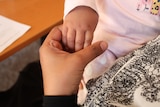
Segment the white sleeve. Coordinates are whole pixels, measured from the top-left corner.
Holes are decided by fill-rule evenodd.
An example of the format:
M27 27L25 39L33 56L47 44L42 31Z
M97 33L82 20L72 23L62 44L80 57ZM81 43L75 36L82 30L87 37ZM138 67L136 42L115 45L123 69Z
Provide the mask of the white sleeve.
M65 0L64 9L64 17L72 10L76 7L81 6L87 6L91 8L96 11L96 7L95 0Z

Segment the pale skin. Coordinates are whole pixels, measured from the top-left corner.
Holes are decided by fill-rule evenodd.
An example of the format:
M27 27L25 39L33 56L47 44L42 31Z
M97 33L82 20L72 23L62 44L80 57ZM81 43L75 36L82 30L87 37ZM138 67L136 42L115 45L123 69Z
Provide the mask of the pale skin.
M44 85L44 94L47 95L54 95L52 96L61 95L70 95L77 94L79 86L85 66L92 60L96 57L103 53L107 48L107 43L102 41L100 41L81 50L77 52L71 53L64 51L62 39L62 35L61 26L57 26L59 27L54 28L49 34L40 48L39 53L40 51L40 60L42 68L43 79ZM65 90L64 88L65 86Z
M74 52L74 51L78 51L90 45L92 41L93 37L93 33L96 27L98 20L98 15L94 10L89 7L83 6L79 6L74 9L64 18L63 27L62 34L63 32L63 42L66 48L71 51Z

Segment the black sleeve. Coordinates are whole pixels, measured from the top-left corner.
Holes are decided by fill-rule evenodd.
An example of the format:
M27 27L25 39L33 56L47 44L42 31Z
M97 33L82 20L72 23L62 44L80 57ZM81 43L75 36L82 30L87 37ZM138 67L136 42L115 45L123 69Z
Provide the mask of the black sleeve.
M43 99L43 107L78 107L77 102L77 95L72 95L70 96L44 96Z

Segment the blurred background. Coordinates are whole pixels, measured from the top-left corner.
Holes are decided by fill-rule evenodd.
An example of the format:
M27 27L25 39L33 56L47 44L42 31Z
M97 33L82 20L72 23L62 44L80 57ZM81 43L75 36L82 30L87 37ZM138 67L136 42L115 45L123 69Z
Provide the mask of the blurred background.
M27 46L13 55L6 59L0 62L0 91L4 91L10 88L16 81L19 75L19 73L27 64L32 62L35 61L39 60L39 48L41 44L41 40L40 39Z

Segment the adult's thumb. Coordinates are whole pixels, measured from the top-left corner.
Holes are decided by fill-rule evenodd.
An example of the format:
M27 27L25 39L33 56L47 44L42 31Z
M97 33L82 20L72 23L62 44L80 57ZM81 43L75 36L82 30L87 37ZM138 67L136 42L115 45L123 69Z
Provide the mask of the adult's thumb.
M83 63L85 67L88 63L101 54L107 49L108 45L106 42L100 41L98 42L97 42L85 48L78 52L76 53L79 54L81 56L81 60L84 60L82 61Z

